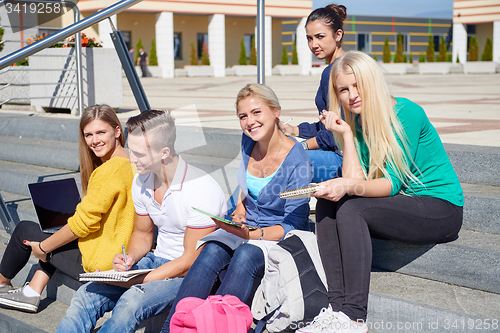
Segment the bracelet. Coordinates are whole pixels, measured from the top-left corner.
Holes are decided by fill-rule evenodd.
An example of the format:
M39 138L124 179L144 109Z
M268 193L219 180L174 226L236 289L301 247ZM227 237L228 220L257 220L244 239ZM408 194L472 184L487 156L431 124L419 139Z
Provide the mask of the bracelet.
M261 232L261 236L257 239L259 240L262 240L264 236L264 232L262 228L258 227L258 228Z
M301 144L305 150L308 150L308 147L307 140L305 140L301 142Z
M41 246L41 242L39 242L39 249L45 254L47 254L47 252L43 250Z

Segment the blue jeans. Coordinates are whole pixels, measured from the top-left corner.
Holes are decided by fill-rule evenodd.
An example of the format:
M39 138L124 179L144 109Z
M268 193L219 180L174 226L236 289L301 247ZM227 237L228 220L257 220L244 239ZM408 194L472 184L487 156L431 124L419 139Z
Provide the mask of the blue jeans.
M173 302L183 278L173 278L175 279L153 281L142 284L135 285L128 289L97 282L90 282L80 287L72 300L65 316L59 325L57 332L92 332L98 319L102 317L104 313L112 310L112 316L100 328L99 332L134 332L141 322L148 318L168 310ZM136 269L157 268L170 260L155 256L151 252L144 257L132 268Z
M314 171L312 182L315 183L319 183L340 176L343 158L335 152L326 150L319 149L317 150L308 150L306 151L310 159L313 166L313 173Z
M217 289L216 294L221 295L226 295L228 294L236 296L243 302L248 304L251 300L264 274L265 262L264 254L260 248L256 246L248 244L242 244L234 251L225 245L219 242L209 242L204 248L185 276L176 298L171 308L174 309L178 302L185 297L195 297L206 299L210 294L222 270L227 267L227 271L219 288ZM171 311L162 329L161 333L168 333L170 330L170 319L175 311Z

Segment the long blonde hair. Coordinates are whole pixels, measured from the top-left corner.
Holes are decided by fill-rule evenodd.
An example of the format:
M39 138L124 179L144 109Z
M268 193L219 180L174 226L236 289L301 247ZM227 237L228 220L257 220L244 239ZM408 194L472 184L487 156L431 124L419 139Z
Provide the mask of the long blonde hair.
M121 131L119 140L123 148L125 144L125 139L122 127L118 118L114 110L109 105L93 105L95 106L88 107L81 116L80 124L79 147L79 154L80 170L82 190L82 196L86 195L89 180L92 173L98 166L102 165L101 159L94 154L87 144L84 137L84 128L92 121L98 119L107 123L114 128L119 127Z
M377 62L365 53L353 50L337 60L332 67L329 86L329 93L330 109L341 115L341 105L336 84L336 79L339 74L354 74L356 79L358 91L361 98L362 108L361 119L362 135L370 154L369 165L364 165L366 179L371 180L384 176L392 183L386 169L388 165L394 169L398 178L403 182L404 186L411 189L411 183L420 183L410 169L410 165L414 164L413 160L408 160L406 156L410 156L407 139L400 122L394 110L393 101L381 70ZM345 121L349 124L353 133L356 146L359 155L359 144L356 135L355 115L344 107ZM337 145L343 151L343 142L341 136L333 132ZM402 142L403 148L399 144L398 139Z

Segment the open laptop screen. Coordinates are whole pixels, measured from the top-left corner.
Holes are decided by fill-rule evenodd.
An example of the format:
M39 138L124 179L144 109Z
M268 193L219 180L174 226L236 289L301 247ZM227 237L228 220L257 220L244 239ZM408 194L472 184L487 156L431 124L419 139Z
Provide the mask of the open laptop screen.
M67 179L57 180L37 183L33 183L28 185L34 207L42 230L61 226L67 223L67 219L75 213L76 207L80 201L80 197L78 189L74 178Z

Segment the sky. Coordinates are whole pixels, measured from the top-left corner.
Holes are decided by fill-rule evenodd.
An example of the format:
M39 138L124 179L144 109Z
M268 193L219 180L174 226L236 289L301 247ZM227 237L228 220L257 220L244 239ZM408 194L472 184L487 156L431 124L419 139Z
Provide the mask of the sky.
M313 9L323 7L331 3L341 4L347 7L347 15L391 16L410 17L439 18L452 19L453 7L453 0L313 0Z

